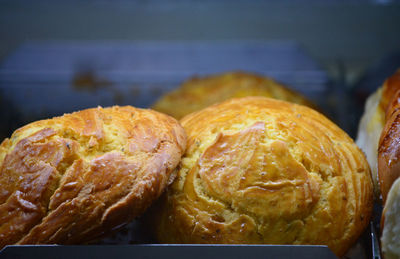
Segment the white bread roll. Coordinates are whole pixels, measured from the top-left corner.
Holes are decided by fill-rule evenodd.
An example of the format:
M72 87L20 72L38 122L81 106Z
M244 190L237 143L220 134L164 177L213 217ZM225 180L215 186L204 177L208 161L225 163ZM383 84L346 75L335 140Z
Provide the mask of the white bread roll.
M400 258L400 179L398 178L394 183L391 188L388 194L382 217L381 226L383 229L381 240L382 250L385 259L391 259Z
M374 93L368 97L365 107L365 111L360 121L357 136L356 143L364 152L370 165L374 187L375 198L379 198L380 193L378 177L378 148L380 136L384 125L385 115L384 111L380 105L379 106L382 95L382 88L380 88Z

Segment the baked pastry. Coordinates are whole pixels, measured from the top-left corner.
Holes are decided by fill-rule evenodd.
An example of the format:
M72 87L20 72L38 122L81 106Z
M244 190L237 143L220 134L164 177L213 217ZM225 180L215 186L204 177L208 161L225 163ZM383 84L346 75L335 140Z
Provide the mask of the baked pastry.
M374 190L375 198L378 200L380 196L380 193L378 177L378 153L379 139L384 125L385 117L385 113L383 108L380 102L382 95L382 88L380 88L368 98L365 106L364 113L361 118L357 134L356 143L364 152L371 168L371 172L374 186Z
M400 69L398 72L386 80L383 90L382 101L385 108L385 125L380 136L378 154L378 170L380 187L383 200L384 202L393 182L400 176L400 116Z
M84 110L51 119L34 122L15 131L9 139L5 139L0 147L0 248L10 244L37 244L42 243L73 244L84 243L126 223L145 210L163 191L174 178L173 170L178 163L185 149L186 139L184 131L175 119L151 110L137 109L129 106L123 107L116 106L109 108L97 108Z
M366 153L372 168L373 175L375 180L375 187L376 193L381 194L384 207L381 220L381 232L382 230L381 242L382 252L385 258L400 258L400 222L399 218L400 208L400 179L398 179L400 175L400 114L400 70L399 70L386 80L383 85L372 95L368 98L364 114L360 123L358 135L357 143Z
M187 149L180 163L176 180L167 190L159 209L154 214L155 233L160 243L200 243L293 244L315 244L328 245L335 254L342 256L369 224L373 202L373 190L369 166L365 157L350 137L333 123L318 112L304 106L263 97L246 97L225 101L184 117L181 122L188 136Z
M248 73L238 72L229 73L204 77L200 78L196 77L185 82L177 89L163 96L154 104L153 109L170 115L178 119L188 114L202 109L213 104L218 103L233 98L251 96L261 96L284 100L313 107L313 104L300 95L269 78Z
M357 143L366 154L372 168L373 177L375 185L376 194L381 194L384 202L388 192L392 184L400 174L400 165L399 161L400 155L400 148L399 144L400 136L400 105L399 101L400 93L400 70L384 82L383 86L368 98L364 114L361 119L357 139Z
M393 184L388 194L384 209L382 214L381 227L383 229L382 234L381 241L382 249L382 253L385 259L395 259L400 258L400 201L400 179L397 179Z

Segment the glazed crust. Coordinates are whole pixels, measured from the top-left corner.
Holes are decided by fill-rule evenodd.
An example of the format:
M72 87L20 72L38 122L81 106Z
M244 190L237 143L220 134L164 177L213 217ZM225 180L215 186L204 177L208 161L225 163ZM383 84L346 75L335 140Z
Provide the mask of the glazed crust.
M278 99L314 107L312 103L305 99L304 97L269 78L248 73L240 72L234 72L218 75L214 75L200 78L196 77L185 82L177 89L161 97L153 106L154 109L180 119L188 114L202 109L213 104L218 103L233 98L252 96L261 96Z
M248 97L237 99L233 99L186 116L181 121L188 135L187 150L180 163L177 178L167 191L160 209L155 212L156 221L156 235L161 243L213 243L282 244L318 244L327 245L339 256L343 255L356 240L369 223L373 200L373 188L368 164L365 157L349 136L325 117L312 109L303 106L262 97Z
M380 137L378 152L378 173L381 193L384 203L388 193L393 183L400 175L400 130L400 69L397 72L385 81L382 92L381 107L386 111L385 124Z
M137 109L129 106L123 107L116 106L109 108L97 108L80 111L51 119L34 122L15 131L10 139L4 140L0 147L1 176L0 181L0 248L10 244L42 244L46 243L69 244L78 244L87 242L115 228L128 222L141 213L158 197L174 177L173 170L179 162L186 146L186 137L183 129L175 119L151 110Z

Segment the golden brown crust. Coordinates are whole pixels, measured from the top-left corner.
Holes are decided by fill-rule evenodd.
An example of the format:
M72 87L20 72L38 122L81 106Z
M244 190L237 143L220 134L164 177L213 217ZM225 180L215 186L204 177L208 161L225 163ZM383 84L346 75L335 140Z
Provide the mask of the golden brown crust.
M400 89L400 68L398 71L391 76L384 82L382 96L380 103L381 107L386 111L387 120L396 108L398 110L399 100L397 100L396 95L398 98L398 93Z
M181 121L188 135L187 151L181 161L176 181L168 188L161 212L157 212L156 231L159 241L167 243L250 243L285 244L326 244L338 255L343 255L368 225L372 209L373 193L369 166L363 154L346 134L330 121L317 112L306 107L263 97L247 97L230 100L184 117Z
M382 97L380 105L386 111L385 124L380 137L378 152L378 171L380 187L383 200L385 202L388 193L392 184L400 175L400 130L400 69L399 71L386 80L383 87Z
M159 196L166 186L175 177L172 173L185 149L186 139L184 131L175 119L154 111L138 109L129 106L123 107L116 106L109 108L100 108L89 109L55 118L35 122L16 130L10 139L6 139L0 146L1 171L0 182L0 248L10 244L31 244L46 243L73 244L86 242L120 225L128 222L141 213Z
M229 73L209 76L200 78L196 77L184 82L181 87L161 97L153 106L154 109L180 119L188 114L202 109L213 104L218 103L233 98L252 96L261 96L284 100L313 107L315 106L299 94L291 90L269 78L248 73L240 72Z

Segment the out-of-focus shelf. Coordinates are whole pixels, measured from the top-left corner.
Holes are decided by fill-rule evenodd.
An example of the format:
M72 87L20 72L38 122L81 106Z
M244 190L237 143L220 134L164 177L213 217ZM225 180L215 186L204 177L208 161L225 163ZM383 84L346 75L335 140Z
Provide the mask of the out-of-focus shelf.
M113 41L94 42L80 41L49 41L44 42L33 42L22 45L0 65L0 82L1 114L3 131L8 134L17 127L31 121L58 115L89 107L117 105L133 105L139 107L148 107L164 93L171 90L190 77L240 70L266 75L305 95L325 109L328 78L326 74L319 66L299 45L292 41L266 41L176 42L153 42L145 41L135 42Z

